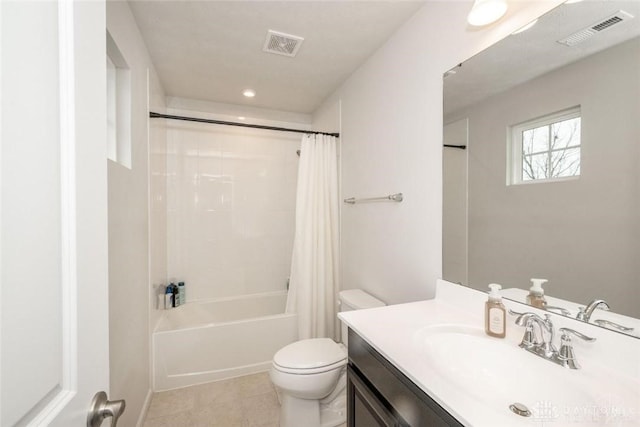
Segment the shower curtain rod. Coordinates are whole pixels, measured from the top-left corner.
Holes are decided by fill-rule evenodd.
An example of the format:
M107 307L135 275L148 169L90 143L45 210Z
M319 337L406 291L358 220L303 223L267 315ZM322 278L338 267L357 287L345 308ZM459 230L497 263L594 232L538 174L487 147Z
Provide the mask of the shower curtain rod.
M291 132L310 134L319 134L339 137L340 133L330 133L286 128L280 127L276 127L243 123L208 119L162 114L153 112L149 112L149 118L161 118L196 122L205 123L225 125L260 129Z

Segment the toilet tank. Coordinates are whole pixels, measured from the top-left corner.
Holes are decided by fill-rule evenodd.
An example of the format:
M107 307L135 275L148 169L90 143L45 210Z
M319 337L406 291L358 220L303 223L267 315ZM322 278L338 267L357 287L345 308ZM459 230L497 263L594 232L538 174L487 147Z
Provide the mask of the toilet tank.
M378 307L385 306L385 303L360 289L343 290L339 294L340 308L340 312ZM341 322L341 340L344 345L347 346L347 325Z

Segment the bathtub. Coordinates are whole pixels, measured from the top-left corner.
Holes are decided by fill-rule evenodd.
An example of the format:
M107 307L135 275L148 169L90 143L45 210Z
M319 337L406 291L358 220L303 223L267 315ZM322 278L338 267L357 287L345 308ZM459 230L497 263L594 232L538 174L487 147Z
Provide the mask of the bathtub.
M153 356L154 390L161 391L265 371L270 368L272 359L277 350L297 339L297 315L285 313L286 291L198 302L191 302L179 307L165 311L153 334Z

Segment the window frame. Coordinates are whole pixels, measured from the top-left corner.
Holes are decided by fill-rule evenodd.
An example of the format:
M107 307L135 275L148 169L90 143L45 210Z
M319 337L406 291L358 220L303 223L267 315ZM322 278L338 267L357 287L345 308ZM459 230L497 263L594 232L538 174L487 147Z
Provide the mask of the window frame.
M127 61L107 29L106 34L106 58L105 67L107 82L107 158L112 161L130 169L132 168L132 73Z
M556 182L579 179L582 171L582 119L580 124L580 144L568 146L561 149L552 150L550 144L548 150L532 154L548 153L551 157L551 153L573 148L579 148L580 164L580 172L576 175L560 177L523 180L523 149L522 136L525 131L545 126L550 126L556 123L577 118L582 118L580 105L549 114L530 120L513 125L508 128L508 145L507 168L507 185L535 184Z

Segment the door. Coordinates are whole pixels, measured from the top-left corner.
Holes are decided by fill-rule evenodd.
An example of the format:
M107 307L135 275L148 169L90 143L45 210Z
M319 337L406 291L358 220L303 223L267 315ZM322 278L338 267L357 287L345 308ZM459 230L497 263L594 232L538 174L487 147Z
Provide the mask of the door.
M45 425L70 427L86 425L87 413L94 393L108 388L107 223L106 163L105 1L45 1L1 0L0 5L0 132L1 140L0 163L0 287L0 426Z

